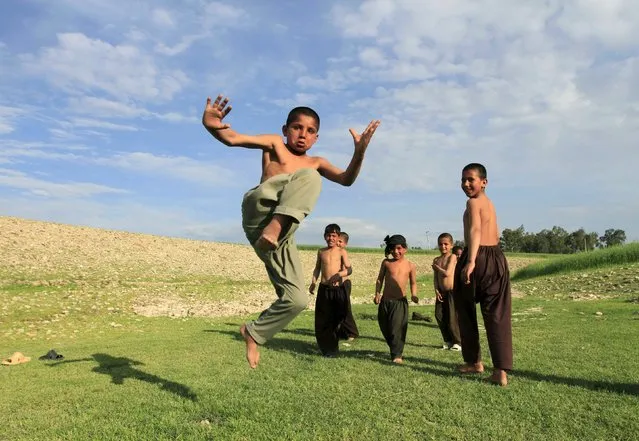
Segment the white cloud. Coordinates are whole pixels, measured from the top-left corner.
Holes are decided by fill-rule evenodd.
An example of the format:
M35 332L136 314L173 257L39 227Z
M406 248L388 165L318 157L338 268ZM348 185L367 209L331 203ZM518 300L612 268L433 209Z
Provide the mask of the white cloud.
M126 191L121 189L87 182L78 182L60 183L48 181L32 177L24 173L9 169L0 168L0 185L18 189L25 190L34 195L43 197L58 198L68 198L89 197L101 194L116 193L126 193Z
M191 158L180 156L159 156L143 152L135 152L133 153L123 153L108 157L98 158L90 160L92 163L145 173L150 173L167 176L204 185L218 186L223 185L227 185L234 180L234 173L213 163L195 160Z
M24 69L31 74L40 75L56 86L70 93L75 93L79 90L88 92L101 91L121 100L144 100L165 101L170 99L190 81L182 70L163 68L158 65L154 59L138 47L127 44L116 45L97 39L93 39L81 33L57 33L58 45L41 49L37 55L22 55Z
M0 105L0 135L11 133L15 130L15 120L25 112L24 109L19 108L15 107L5 106Z
M161 8L157 8L152 11L151 18L154 24L163 27L167 27L171 28L175 26L173 19L170 12L165 9Z
M68 124L73 127L77 127L84 128L88 127L91 128L96 128L112 130L119 131L137 131L139 130L136 126L112 123L105 121L98 120L85 118L73 118L67 122L63 122L63 126Z
M280 99L270 100L276 105L288 109L299 106L310 106L317 102L319 98L317 94L301 93L296 93L293 98L285 99Z

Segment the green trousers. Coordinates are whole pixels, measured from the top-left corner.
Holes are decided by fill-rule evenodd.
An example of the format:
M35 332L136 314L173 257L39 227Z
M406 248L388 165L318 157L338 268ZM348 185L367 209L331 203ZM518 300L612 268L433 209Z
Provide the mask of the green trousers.
M262 251L254 248L258 256L264 263L270 280L275 289L277 300L254 321L247 324L247 331L258 344L263 344L284 328L302 311L306 308L308 301L308 294L304 280L304 275L294 236L300 222L312 211L321 191L321 177L316 170L304 168L290 174L284 174L271 177L245 194L242 205L242 222L244 231L248 240L253 246L261 234L263 229L270 221L275 214L288 215L293 221L289 229L282 232L277 248L272 251Z

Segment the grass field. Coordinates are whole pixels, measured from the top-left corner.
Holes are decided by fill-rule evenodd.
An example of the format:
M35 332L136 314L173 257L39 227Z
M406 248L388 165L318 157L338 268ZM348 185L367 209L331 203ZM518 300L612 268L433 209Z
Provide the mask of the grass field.
M51 439L56 440L202 440L469 440L633 440L639 432L639 280L639 262L633 261L576 269L566 264L561 271L518 279L514 284L513 317L515 364L507 389L486 384L486 375L461 377L453 369L462 361L459 353L439 350L441 337L435 323L410 321L404 366L393 366L376 321L376 307L371 304L369 275L377 272L379 257L351 251L365 277L355 283L363 303L353 307L362 338L341 346L341 356L335 360L319 357L313 333L313 311L305 311L263 348L259 369L250 370L244 358L244 345L236 331L241 323L256 313L225 316L184 315L149 317L136 313L133 306L139 297L156 300L175 295L191 302L231 302L230 290L249 303L265 281L252 272L252 260L227 268L218 260L200 268L195 265L211 252L222 253L215 245L129 236L109 245L93 237L86 249L53 246L39 235L30 246L4 245L0 250L0 354L4 357L18 350L34 358L29 363L0 368L0 439L15 440ZM413 253L420 266L420 298L431 297L427 254L422 261ZM532 256L511 256L512 267L523 268L536 259ZM54 347L65 359L47 362L36 359ZM411 310L432 316L433 305L411 306ZM238 260L244 248L230 248ZM116 257L119 245L130 253ZM482 335L485 362L491 366ZM95 258L92 253L96 243L101 243ZM557 258L543 257L548 266ZM304 258L312 261L312 250Z

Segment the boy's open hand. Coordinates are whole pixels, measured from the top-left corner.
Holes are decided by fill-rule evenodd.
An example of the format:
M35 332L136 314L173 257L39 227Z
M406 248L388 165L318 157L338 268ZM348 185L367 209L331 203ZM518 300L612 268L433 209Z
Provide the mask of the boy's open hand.
M202 123L207 129L218 130L230 128L230 125L222 122L223 118L232 110L232 106L228 104L229 102L228 98L221 95L218 95L215 101L211 104L211 98L207 97L206 106L202 118Z
M371 139L377 128L381 122L380 120L372 120L362 134L358 134L352 127L349 131L353 138L355 146L355 151L362 154L365 152Z

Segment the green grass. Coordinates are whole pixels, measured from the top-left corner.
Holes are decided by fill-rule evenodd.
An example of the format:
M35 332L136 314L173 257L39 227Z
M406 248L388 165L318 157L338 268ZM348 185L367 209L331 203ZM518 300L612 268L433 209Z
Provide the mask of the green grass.
M481 380L488 375L460 377L453 368L462 361L459 353L439 350L442 338L435 323L410 322L403 366L392 365L378 326L374 304L353 305L361 337L342 349L339 359L320 358L313 333L313 312L305 311L263 348L259 369L249 370L237 329L246 318L148 318L135 315L130 307L136 296L190 295L207 300L243 299L242 291L256 288L254 282L199 275L169 274L156 279L125 277L113 284L96 269L92 279L69 277L2 277L0 281L0 357L20 351L34 359L20 366L0 366L0 439L111 440L430 440L627 440L639 434L639 353L639 263L621 263L521 279L512 284L524 296L512 299L515 366L508 388L497 388ZM432 274L418 274L419 297L432 297ZM372 298L373 283L353 284L353 296ZM66 356L60 362L42 362L36 358L53 348ZM433 317L435 307L421 304L410 309ZM489 369L491 364L482 327L483 355Z
M519 270L513 275L512 280L515 281L528 279L545 275L549 275L609 266L635 263L639 262L639 243L634 243L623 246L615 247L597 250L590 252L569 255L553 258L532 264Z
M61 362L37 361L0 369L0 415L5 415L2 434L6 439L107 440L198 439L251 440L411 440L434 439L466 440L471 438L520 440L629 439L639 432L639 384L639 350L633 342L639 330L638 305L620 299L581 303L527 298L514 300L515 368L508 389L489 386L479 376L459 377L453 367L461 361L459 353L437 350L441 338L435 325L423 322L410 322L404 366L393 366L376 322L376 308L371 305L354 306L362 337L346 347L337 360L318 357L313 332L313 313L304 312L262 349L261 367L251 372L244 359L244 346L237 333L241 319L148 319L127 322L120 328L107 327L101 335L85 326L77 339L62 338L55 342L18 340L2 345L4 353L19 350L35 357L53 347L67 357ZM420 312L432 314L432 307L414 307Z

